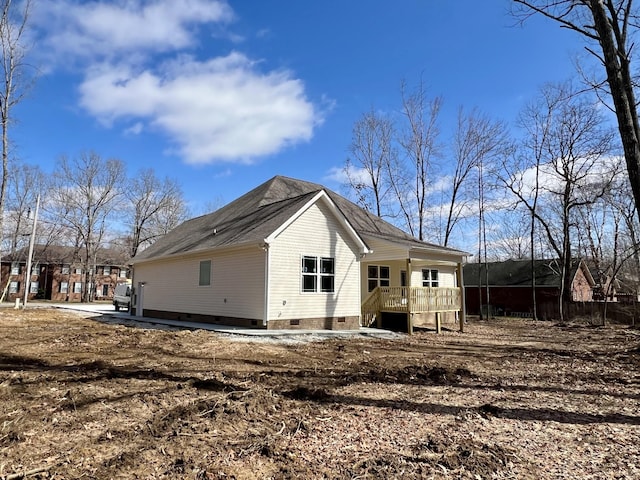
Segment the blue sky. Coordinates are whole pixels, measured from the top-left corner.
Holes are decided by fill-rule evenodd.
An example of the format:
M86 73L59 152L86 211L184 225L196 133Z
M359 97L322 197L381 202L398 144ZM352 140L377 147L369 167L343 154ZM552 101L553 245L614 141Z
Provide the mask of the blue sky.
M293 0L228 0L116 0L110 1L42 0L34 4L32 15L33 39L30 61L40 72L32 90L13 112L17 122L11 133L17 158L50 172L59 155L74 156L85 150L94 150L104 158L117 157L125 162L131 176L140 168L152 167L158 175L177 178L194 214L204 213L206 203L227 203L278 173L320 183L340 191L334 172L345 164L353 123L371 107L392 112L399 107L401 80L411 87L423 79L430 95L443 95L442 130L444 140L450 134L458 107L475 108L510 123L543 82L565 80L575 74L572 57L583 52L579 37L542 18L533 18L521 28L508 14L509 0L396 0L327 0L320 2Z

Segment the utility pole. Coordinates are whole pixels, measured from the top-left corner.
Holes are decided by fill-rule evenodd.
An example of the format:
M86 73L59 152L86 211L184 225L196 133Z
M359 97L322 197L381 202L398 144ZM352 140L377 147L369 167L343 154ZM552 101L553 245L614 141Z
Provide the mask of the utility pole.
M26 308L27 304L30 287L31 276L31 269L34 246L35 240L36 230L40 200L40 195L38 194L37 196L35 212L33 221L32 230L30 238L26 269L25 276L25 286L23 304L23 308Z

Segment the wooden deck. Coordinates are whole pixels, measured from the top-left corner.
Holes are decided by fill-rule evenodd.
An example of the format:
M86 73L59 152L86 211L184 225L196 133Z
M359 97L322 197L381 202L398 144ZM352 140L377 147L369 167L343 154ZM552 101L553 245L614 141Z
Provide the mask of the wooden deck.
M432 313L458 311L462 310L461 299L461 289L452 287L377 287L365 301L362 306L362 326L371 326L379 317L382 312L411 313Z

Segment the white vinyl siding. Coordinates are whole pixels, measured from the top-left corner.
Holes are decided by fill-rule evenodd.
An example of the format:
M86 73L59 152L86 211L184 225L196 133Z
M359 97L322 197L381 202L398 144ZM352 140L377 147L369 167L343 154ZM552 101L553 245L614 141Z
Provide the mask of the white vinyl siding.
M296 319L353 316L360 316L360 266L358 260L358 248L331 211L323 202L319 201L313 205L282 232L272 243L270 247L271 261L269 271L270 292L269 315L271 319ZM304 256L315 256L319 262L322 257L335 259L334 291L311 294L302 291L301 261Z
M140 282L145 282L144 293L144 308L165 311L262 320L264 313L264 290L265 252L256 245L247 248L217 252L210 252L176 259L137 264L134 268L134 288ZM199 286L200 261L211 260L211 288L204 288Z

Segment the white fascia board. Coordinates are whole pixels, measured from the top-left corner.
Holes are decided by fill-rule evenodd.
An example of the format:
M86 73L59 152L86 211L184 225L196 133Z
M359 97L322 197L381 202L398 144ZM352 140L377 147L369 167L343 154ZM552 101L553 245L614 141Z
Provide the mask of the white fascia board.
M372 253L364 241L356 231L348 220L323 189L315 195L276 230L265 239L265 243L270 243L313 205L321 200L328 206L357 245L361 254Z

